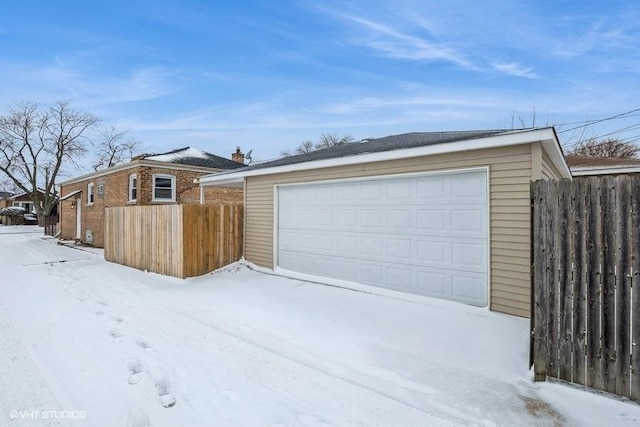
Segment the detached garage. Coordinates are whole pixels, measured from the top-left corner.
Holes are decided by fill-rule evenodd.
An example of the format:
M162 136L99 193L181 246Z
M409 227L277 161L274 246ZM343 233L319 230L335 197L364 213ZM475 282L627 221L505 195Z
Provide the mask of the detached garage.
M201 178L201 185L244 187L245 194L245 259L261 266L296 273L360 283L400 291L461 302L525 317L529 315L530 271L530 181L543 178L554 179L570 176L554 130L546 128L532 130L413 133L368 140L281 159Z

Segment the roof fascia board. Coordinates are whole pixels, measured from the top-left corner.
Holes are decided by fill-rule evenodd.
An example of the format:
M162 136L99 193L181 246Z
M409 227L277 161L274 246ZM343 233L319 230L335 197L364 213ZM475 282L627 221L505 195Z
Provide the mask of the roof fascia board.
M297 171L375 162L466 151L516 145L541 141L560 172L569 177L571 176L569 169L565 162L555 133L551 127L523 132L517 132L454 142L436 144L411 148L364 154L360 154L332 159L318 160L260 169L217 175L207 175L200 178L201 185L221 185L217 182L231 183L239 181L246 177L291 172Z
M572 178L572 173L567 163L556 133L554 128L547 128L552 131L553 135L553 139L548 139L542 140L542 144L545 151L546 151L557 170L562 174L562 178Z
M640 173L640 166L630 166L628 167L602 167L580 168L572 169L572 175L575 176L606 175L613 174L619 174Z
M138 167L151 167L167 169L200 172L210 172L221 171L221 169L211 168L173 163L147 160L141 159L143 160L133 160L129 162L91 173L87 174L62 182L58 185L68 185L112 174L113 173L122 171Z

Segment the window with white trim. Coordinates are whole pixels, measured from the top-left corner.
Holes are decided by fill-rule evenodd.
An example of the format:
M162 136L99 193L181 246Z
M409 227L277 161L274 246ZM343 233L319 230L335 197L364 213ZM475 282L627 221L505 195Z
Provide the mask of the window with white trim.
M31 202L18 202L14 201L13 204L14 207L21 207L25 209L26 213L31 213L35 212L34 208L34 204Z
M87 205L92 205L94 202L94 183L92 182L87 185Z
M129 175L129 190L128 195L129 193L128 201L133 202L137 201L137 174L134 173Z
M175 180L175 176L171 175L154 174L152 177L153 185L152 201L173 202L175 201L176 185Z

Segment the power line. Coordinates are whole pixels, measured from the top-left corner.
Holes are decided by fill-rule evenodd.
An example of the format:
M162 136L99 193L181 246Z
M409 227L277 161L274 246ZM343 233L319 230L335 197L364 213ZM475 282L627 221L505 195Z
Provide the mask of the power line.
M586 121L584 125L578 126L572 128L560 130L559 129L558 133L564 133L594 125L595 124L616 119L632 117L631 114L640 112L640 108L632 110L612 116L601 119Z

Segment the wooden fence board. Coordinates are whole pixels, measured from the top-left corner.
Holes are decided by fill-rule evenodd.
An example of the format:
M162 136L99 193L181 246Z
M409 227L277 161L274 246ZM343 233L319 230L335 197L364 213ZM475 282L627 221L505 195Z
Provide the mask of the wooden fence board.
M603 251L604 263L602 289L602 315L601 319L602 329L602 337L601 341L603 366L602 372L603 382L597 386L603 390L615 390L616 355L615 350L615 297L616 273L615 269L616 263L616 241L615 232L602 233L604 238ZM607 176L602 179L602 206L603 212L602 216L603 224L608 225L616 224L616 202L615 177Z
M532 186L533 206L533 214L537 221L533 221L533 244L535 245L533 253L533 263L534 271L533 280L534 284L533 293L533 311L531 315L533 322L533 352L532 361L534 365L534 380L539 381L545 380L547 373L547 331L548 325L546 317L548 310L548 304L546 288L547 269L548 271L546 248L548 220L547 210L545 204L547 188L546 181L542 181Z
M588 190L591 202L589 209L590 220L588 225L589 265L588 300L589 308L587 316L589 322L587 332L587 381L585 385L595 387L602 382L602 369L601 346L600 340L601 334L600 324L601 310L602 257L602 239L601 200L600 181L597 177L587 179Z
M558 378L568 381L572 381L573 363L573 252L572 244L574 215L572 201L573 192L570 179L562 179L559 184L559 191L558 204L560 220L560 232L558 236L558 246L560 266L558 290L559 321L558 344Z
M632 252L632 288L631 309L632 349L633 353L631 359L630 398L635 400L640 401L640 176L635 175L632 179L631 190L631 206L632 212L631 221L632 225L631 230Z
M549 312L558 313L558 271L560 252L557 244L561 231L558 226L559 219L558 210L558 206L557 187L553 185L548 185L546 193L547 201L545 204L548 210L548 228L546 237L547 255L547 263L548 267L547 274L547 284L546 288L547 296L547 305ZM548 316L547 321L547 374L557 378L558 375L558 339L559 319L555 316Z
M585 236L586 232L586 222L589 218L586 208L590 200L586 191L586 182L578 179L573 186L574 208L574 222L573 243L574 263L573 288L574 292L573 305L570 309L573 315L573 382L584 385L586 381L586 337L588 305L587 290L587 274L588 268L586 242Z
M630 235L631 229L630 223L631 217L630 212L631 208L630 197L630 177L621 175L617 180L616 187L616 244L617 248L616 265L615 325L616 323L615 342L616 370L615 375L615 389L614 393L624 395L629 394L630 355L631 351L630 344L630 306L631 288L630 277L631 261L630 257L632 252Z

